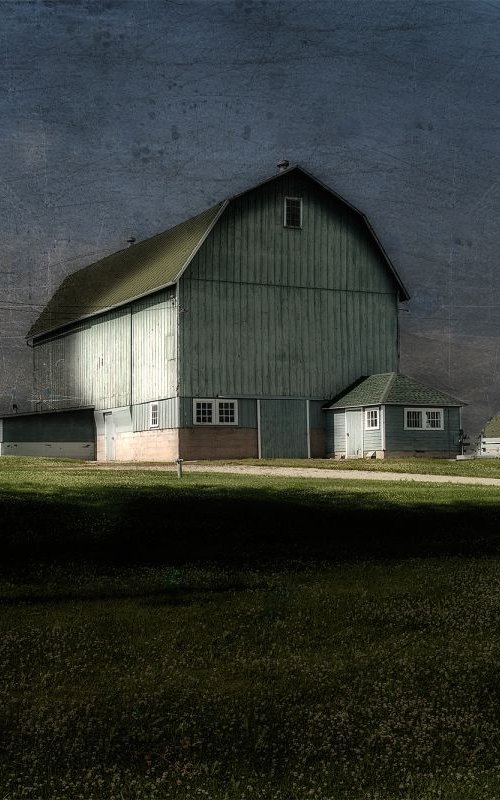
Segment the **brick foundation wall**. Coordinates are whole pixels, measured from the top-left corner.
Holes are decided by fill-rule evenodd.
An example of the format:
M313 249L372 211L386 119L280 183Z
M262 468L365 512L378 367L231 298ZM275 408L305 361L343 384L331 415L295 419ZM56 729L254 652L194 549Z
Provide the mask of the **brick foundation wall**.
M184 428L179 430L179 451L182 458L188 460L258 458L258 446L257 429L251 428L229 427L225 428L220 426L204 427L198 427Z

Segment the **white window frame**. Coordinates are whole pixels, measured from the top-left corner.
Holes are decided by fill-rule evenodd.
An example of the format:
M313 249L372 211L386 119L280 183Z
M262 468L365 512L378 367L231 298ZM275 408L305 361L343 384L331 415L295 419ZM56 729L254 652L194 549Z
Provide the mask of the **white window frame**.
M444 430L444 408L430 407L404 407L404 430L425 431L433 431ZM420 427L408 426L407 419L408 412L421 412L422 416L422 426ZM427 425L427 412L438 412L440 415L440 424L439 427Z
M376 430L380 430L380 408L378 407L365 408L365 427L364 425L366 431ZM376 424L374 425L369 424L369 414L374 412L376 413Z
M238 401L231 398L193 398L193 425L202 426L221 426L225 427L230 426L238 426L239 422L238 413ZM197 422L197 403L212 403L212 422ZM220 405L226 403L234 403L234 421L228 422L223 422L219 421L219 411Z
M205 426L209 425L210 426L215 424L216 413L215 412L215 398L194 398L193 401L193 425ZM207 422L197 421L197 403L204 403L211 404L212 408L212 422Z
M302 229L303 225L303 201L301 197L294 197L288 196L284 198L283 213L283 224L285 228L296 230ZM300 226L290 225L287 224L287 201L289 200L298 201L300 204Z
M159 402L151 402L149 406L149 428L159 428ZM156 416L156 422L153 421Z

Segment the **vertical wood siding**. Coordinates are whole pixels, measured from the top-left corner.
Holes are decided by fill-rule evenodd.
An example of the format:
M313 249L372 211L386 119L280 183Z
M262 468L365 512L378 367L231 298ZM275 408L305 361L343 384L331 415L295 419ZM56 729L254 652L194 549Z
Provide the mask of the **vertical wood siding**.
M260 406L260 413L262 452L262 458L307 458L308 454L307 431L307 415L306 402L302 400L262 400Z
M179 427L179 399L174 397L158 401L158 429L170 429ZM148 430L150 429L150 402L132 406L132 426L134 432Z
M176 359L176 335L177 317L175 303L175 291L166 290L134 304L133 309L133 329L132 333L133 351L133 392L132 403L136 404L161 398L173 397L176 393L177 376Z
M87 405L93 405L97 409L109 409L175 395L177 380L175 291L166 290L139 302L85 321L58 335L34 344L34 399L43 409L56 409ZM133 380L131 380L131 362L133 358Z
M85 321L69 331L35 345L34 350L35 401L40 402L42 408L55 409L87 405L93 405L97 408L109 408L123 406L129 403L130 393L130 311L125 308L105 314L98 318Z
M315 428L324 430L326 427L326 419L327 415L323 410L324 401L310 401L310 425L311 429Z
M325 414L326 418L326 454L337 453L344 453L346 448L345 425L345 415L344 410L329 411Z
M362 375L397 369L397 287L363 222L340 203L305 178L293 174L235 200L221 218L181 280L180 289L180 394L190 396L239 395L329 398ZM283 228L283 199L288 195L303 197L303 230Z
M342 409L326 412L326 438L327 442L326 453L344 453L346 448L345 411ZM367 430L364 428L365 420L365 410L364 408L362 414L363 436L363 453L382 449L382 442L381 429L375 430Z

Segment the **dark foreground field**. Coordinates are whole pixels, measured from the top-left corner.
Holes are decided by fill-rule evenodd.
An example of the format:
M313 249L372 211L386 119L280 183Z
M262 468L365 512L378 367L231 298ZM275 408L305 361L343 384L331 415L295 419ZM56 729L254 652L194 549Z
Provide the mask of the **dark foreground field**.
M0 460L0 731L1 735L0 800L149 800L155 798L266 798L270 800L398 798L494 799L500 796L500 490L487 487L269 479L222 475L177 477L163 472L101 472L6 458Z

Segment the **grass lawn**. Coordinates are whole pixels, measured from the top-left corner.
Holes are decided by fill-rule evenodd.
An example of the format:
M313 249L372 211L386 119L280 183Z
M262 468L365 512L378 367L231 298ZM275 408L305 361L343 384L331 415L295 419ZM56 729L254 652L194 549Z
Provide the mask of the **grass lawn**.
M176 798L319 800L411 799L492 800L500 794L500 489L488 487L307 480L226 475L187 475L180 482L174 474L156 471L102 472L47 464L42 460L0 458L0 800L146 800Z

